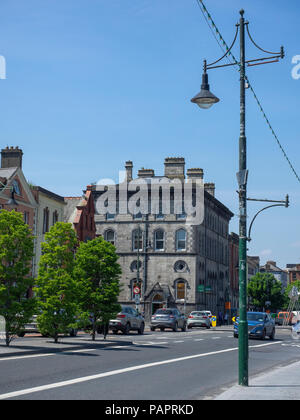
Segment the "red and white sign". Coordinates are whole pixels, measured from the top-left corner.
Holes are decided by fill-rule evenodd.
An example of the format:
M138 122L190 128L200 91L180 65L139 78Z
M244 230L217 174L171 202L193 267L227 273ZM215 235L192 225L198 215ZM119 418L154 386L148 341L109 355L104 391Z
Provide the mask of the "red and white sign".
M135 286L133 290L133 293L136 294L140 294L140 288L137 286Z

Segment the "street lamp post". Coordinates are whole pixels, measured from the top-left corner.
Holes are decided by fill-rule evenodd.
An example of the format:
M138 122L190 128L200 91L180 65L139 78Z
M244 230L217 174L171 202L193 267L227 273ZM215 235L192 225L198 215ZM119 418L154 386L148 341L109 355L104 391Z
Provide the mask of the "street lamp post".
M277 62L279 58L284 58L283 46L278 54L266 51L259 47L253 40L250 34L248 26L249 22L246 22L244 18L244 10L240 10L240 21L236 26L236 32L234 40L230 47L222 57L213 63L207 64L206 59L204 62L204 71L202 79L201 91L190 100L201 108L207 109L220 100L210 92L209 88L207 70L212 69L238 65L240 73L240 125L239 148L239 171L237 174L239 189L239 288L239 385L248 386L248 334L247 311L247 180L248 176L247 161L246 120L246 83L247 79L246 74L246 65L251 66L273 62ZM246 27L251 42L259 49L272 56L255 59L246 61L245 52L245 29ZM215 65L229 54L237 39L238 31L240 32L240 61L223 65ZM271 58L275 59L272 61L265 61Z

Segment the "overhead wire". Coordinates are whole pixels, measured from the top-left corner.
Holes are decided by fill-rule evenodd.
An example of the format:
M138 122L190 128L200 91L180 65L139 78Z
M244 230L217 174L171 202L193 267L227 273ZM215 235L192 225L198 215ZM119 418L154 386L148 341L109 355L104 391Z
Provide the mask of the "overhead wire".
M240 64L233 54L230 50L226 42L222 36L210 13L208 11L203 1L204 0L196 0L199 7L213 35L223 52L228 52L227 59L231 62L228 56L231 56L234 64L238 65L238 71L240 71ZM269 120L257 95L254 89L247 76L245 76L245 80L254 97L261 112L269 128L290 168L299 183L300 183L300 178L279 139Z

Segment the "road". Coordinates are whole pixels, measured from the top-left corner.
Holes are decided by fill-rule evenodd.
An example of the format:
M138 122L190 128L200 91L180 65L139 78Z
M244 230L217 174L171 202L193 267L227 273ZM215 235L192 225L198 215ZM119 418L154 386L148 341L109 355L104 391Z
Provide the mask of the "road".
M133 333L127 336L121 335L109 335L105 342L100 335L94 343L85 333L75 338L62 338L61 344L57 347L48 339L36 337L20 339L13 344L18 352L0 357L0 399L69 400L189 400L214 399L218 394L237 382L238 370L238 340L234 338L232 332L227 330L211 330L196 329L191 331L179 332L163 331L147 332L142 336ZM300 359L299 345L291 339L290 332L286 330L277 331L275 340L249 340L249 375L253 375L283 364L288 364ZM28 350L35 350L31 354Z

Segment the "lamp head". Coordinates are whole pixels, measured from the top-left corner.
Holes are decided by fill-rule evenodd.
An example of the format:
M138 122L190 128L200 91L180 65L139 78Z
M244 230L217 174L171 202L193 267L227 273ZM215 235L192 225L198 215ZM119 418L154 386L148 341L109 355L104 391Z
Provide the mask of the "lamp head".
M206 72L206 70L204 70L204 72L202 76L202 80L201 91L191 99L191 102L197 104L200 108L204 109L208 109L214 104L220 101L215 95L210 92L209 87L210 89L208 82L208 76Z

